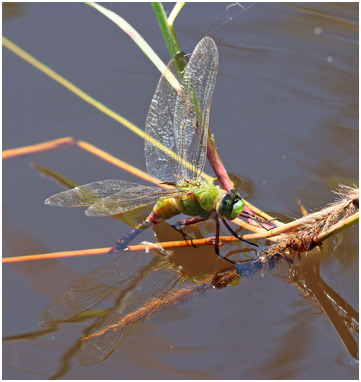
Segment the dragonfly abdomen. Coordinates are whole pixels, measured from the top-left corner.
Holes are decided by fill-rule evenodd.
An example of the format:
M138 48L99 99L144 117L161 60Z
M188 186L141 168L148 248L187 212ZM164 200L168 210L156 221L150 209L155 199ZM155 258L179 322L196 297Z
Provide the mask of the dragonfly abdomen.
M175 197L173 198L161 199L157 202L147 220L152 223L155 224L162 222L171 218L172 217L177 215L181 213L180 197Z

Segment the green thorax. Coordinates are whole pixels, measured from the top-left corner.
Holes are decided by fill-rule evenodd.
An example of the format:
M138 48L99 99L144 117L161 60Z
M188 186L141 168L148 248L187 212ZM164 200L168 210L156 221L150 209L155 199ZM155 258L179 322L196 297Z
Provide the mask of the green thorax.
M198 216L207 218L216 207L218 200L220 199L224 192L215 186L208 183L202 180L195 183L185 183L177 186L182 190L186 190L187 194L177 197L165 199L160 199L154 207L153 210L157 215L166 220L181 213L190 216Z

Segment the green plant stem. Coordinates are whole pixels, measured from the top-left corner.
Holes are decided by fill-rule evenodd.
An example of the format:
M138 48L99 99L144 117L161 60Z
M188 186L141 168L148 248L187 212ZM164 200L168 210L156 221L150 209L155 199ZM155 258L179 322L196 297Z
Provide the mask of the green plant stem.
M359 212L358 212L353 215L345 219L340 221L334 225L329 229L326 231L322 232L316 237L315 242L317 242L321 243L321 242L338 233L356 224L359 222Z
M158 2L152 2L152 6L162 33L169 52L171 57L174 61L177 72L179 73L181 77L186 64L185 61L184 56L181 51L180 47L173 25L169 23L164 10L162 3Z
M177 37L174 30L173 25L169 24L163 7L160 2L152 2L152 6L156 16L159 25L167 46L171 57L175 58L177 54L181 51Z

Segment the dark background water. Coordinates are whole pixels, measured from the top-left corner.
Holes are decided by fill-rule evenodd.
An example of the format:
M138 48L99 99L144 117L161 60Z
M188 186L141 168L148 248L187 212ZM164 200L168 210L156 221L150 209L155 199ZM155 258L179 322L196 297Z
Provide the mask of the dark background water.
M258 3L240 14L238 5L226 10L228 3L188 3L175 21L175 27L182 49L189 53L201 38L209 34L219 48L220 64L211 112L210 127L227 170L250 179L254 189L248 199L259 208L296 218L300 216L298 198L309 210L321 207L334 200L333 190L341 183L358 184L358 3ZM28 334L37 331L41 313L50 301L69 286L76 277L105 262L103 257L3 265L3 334L5 338L21 335L19 340L6 340L3 347L3 379L35 379L56 376L69 379L190 379L206 378L239 379L350 379L358 377L358 363L348 352L321 309L288 283L284 272L266 272L241 282L238 287L208 293L174 309L160 313L141 324L112 356L99 365L81 368L71 350L89 322L62 324L55 332L33 337ZM131 40L121 30L88 6L78 3L5 3L3 7L3 35L98 100L142 128L160 74ZM112 219L87 218L81 209L58 209L43 205L43 200L60 190L58 185L40 176L28 163L36 163L53 169L79 183L115 178L138 181L135 177L77 148L71 148L5 161L3 167L3 257L110 246L129 227ZM16 148L70 135L89 142L145 171L143 140L83 101L3 47L3 149ZM358 227L353 227L331 241L331 248L320 262L321 278L358 311ZM150 4L111 3L103 5L117 12L138 30L166 63L169 57ZM135 242L155 240L149 229Z

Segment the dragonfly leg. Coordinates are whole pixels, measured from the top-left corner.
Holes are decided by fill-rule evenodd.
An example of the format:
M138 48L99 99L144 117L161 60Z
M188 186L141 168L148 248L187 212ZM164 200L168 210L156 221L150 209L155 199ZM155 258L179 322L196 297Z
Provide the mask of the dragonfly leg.
M224 218L222 218L222 221L225 226L229 231L232 235L241 241L242 241L248 244L255 246L261 250L263 249L257 244L246 240L241 238L228 224Z
M268 228L265 224L271 223L275 220L279 220L278 218L268 219L270 220L265 220L253 214L246 212L242 212L239 216L251 219L261 226L264 229L268 231L269 231L275 227L275 226Z
M176 225L172 225L172 229L173 228L178 232L182 234L184 240L187 241L188 238L190 240L192 245L195 248L199 248L193 244L193 237L190 236L183 232L183 231L182 227L177 227Z
M220 225L219 218L217 217L215 218L216 224L216 228L215 245L215 251L217 255L218 256L223 259L237 266L236 263L229 259L221 255L219 249L219 241L220 229Z
M196 217L195 218L180 220L174 225L171 226L177 231L181 233L185 241L188 238L191 242L192 246L195 248L197 248L198 247L193 244L193 238L190 236L184 233L182 228L188 225L194 224L199 222L207 220L206 218Z
M175 224L183 227L185 227L183 226L195 224L199 222L201 222L207 220L207 218L197 217L188 219L180 220Z
M216 229L215 246L215 251L218 256L220 256L219 247L219 242L220 226L219 220L220 219L216 218Z

